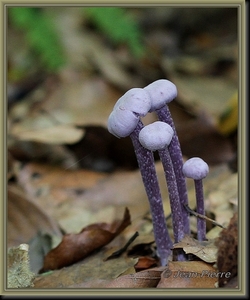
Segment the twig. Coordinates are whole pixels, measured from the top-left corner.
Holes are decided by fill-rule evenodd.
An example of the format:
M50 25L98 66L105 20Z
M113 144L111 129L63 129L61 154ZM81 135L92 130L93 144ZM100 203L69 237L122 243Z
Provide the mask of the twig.
M136 231L133 235L124 246L120 249L114 252L108 257L103 261L106 261L110 259L116 258L118 257L125 252L130 245L136 238L137 237L139 236L139 233Z
M184 206L189 213L199 218L204 219L212 223L213 224L222 228L226 228L224 226L218 223L214 220L204 215L202 215L194 211L186 204L185 206L184 204Z

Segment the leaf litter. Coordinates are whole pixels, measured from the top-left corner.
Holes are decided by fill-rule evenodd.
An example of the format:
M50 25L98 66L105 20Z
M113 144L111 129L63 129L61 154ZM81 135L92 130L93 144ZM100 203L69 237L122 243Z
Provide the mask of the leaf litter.
M62 241L57 247L53 249L45 256L44 260L44 264L40 272L41 273L52 270L59 269L77 262L83 259L87 256L94 251L99 249L110 242L115 237L119 234L131 223L129 211L130 210L126 209L122 220L116 220L111 223L97 223L89 225L81 230L81 232L77 234L68 234L64 235Z
M190 242L185 240L178 246L199 259L187 263L170 261L168 267L153 267L156 262L151 221L149 215L149 207L138 170L126 170L116 161L113 173L104 173L79 168L78 161L86 158L79 156L75 157L63 145L83 141L86 133L84 126L101 126L105 129L108 116L115 102L128 88L145 86L148 82L161 77L169 77L179 87L178 97L175 105L171 107L183 147L184 158L195 155L204 157L211 164L210 173L204 181L206 211L213 213L215 220L226 227L237 208L237 172L233 174L227 165L235 155L230 138L219 133L216 126L217 120L226 107L227 100L237 89L237 78L234 74L234 68L224 76L210 77L216 70L216 64L225 53L233 62L236 58L237 48L230 52L219 45L210 51L213 45L210 41L220 41L210 32L192 40L192 46L198 54L201 49L207 49L206 58L195 54L186 57L167 55L152 55L151 61L135 61L122 50L115 51L108 48L92 33L78 31L82 19L76 9L70 9L66 11L62 11L55 19L55 23L60 24L67 22L68 26L58 26L64 39L70 59L69 67L34 86L32 91L21 102L12 104L8 115L10 155L18 159L18 168L8 173L8 179L14 181L15 188L22 188L24 196L18 198L20 203L27 201L32 210L20 209L18 203L10 210L19 217L8 219L9 236L15 245L30 241L46 231L52 238L66 236L78 236L80 229L93 225L98 227L103 222L110 225L127 206L131 216L131 224L98 251L88 255L82 260L62 269L37 275L34 281L35 288L70 288L122 287L129 288L156 287L160 288L177 287L209 288L217 286L218 278L208 278L200 280L202 269L216 272L214 240L218 238L221 231L212 226L206 236L212 236L206 245L201 245L194 239ZM161 165L156 163L163 196L165 213L168 218L167 223L171 233L171 221L169 203ZM139 235L121 256L105 261L108 256L124 246L131 236L138 231ZM174 281L166 275L170 271L197 272L197 278L180 278ZM195 210L194 184L188 180L189 207ZM177 46L173 39L169 45L157 45L166 47L166 52ZM191 216L191 228L195 235L196 218ZM31 231L27 229L34 217L37 221ZM128 256L137 246L141 250L132 256ZM149 30L148 39L156 37L153 31ZM100 147L93 143L93 148L108 149L107 145ZM19 225L22 235L12 228ZM51 137L56 130L57 134L51 145ZM47 152L53 152L53 163ZM190 46L187 36L183 42ZM206 38L206 47L200 42ZM132 67L137 70L133 72L127 71ZM209 56L214 51L218 54ZM25 163L20 165L25 156ZM222 49L220 53L215 51Z

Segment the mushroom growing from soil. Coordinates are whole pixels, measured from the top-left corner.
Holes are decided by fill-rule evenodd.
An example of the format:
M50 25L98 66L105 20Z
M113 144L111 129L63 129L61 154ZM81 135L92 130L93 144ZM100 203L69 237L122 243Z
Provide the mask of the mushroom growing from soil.
M139 118L146 115L152 105L148 94L144 89L134 88L125 93L117 102L108 119L108 131L118 137L123 137L130 136L133 144L138 164L149 202L152 218L153 228L157 251L162 266L166 266L173 244L167 229L160 189L154 163L153 152L145 148L139 143L139 133L143 127L143 124Z
M174 133L172 128L169 124L159 121L154 122L154 123L147 125L140 131L139 136L139 140L143 147L151 151L158 151L163 166L167 184L172 215L172 219L174 236L175 243L180 242L184 237L183 216L182 211L177 184L172 161L168 149L173 137Z
M178 188L180 200L182 206L183 218L184 230L185 234L190 234L189 215L188 211L186 209L186 205L188 205L188 200L186 182L185 178L182 172L183 160L182 153L179 141L173 120L169 109L167 105L169 103L177 96L177 88L171 81L163 79L155 81L144 88L144 89L148 94L150 98L151 102L151 107L149 111L154 112L155 111L160 121L164 122L170 125L173 129L174 133L171 143L169 146L169 152L172 160Z
M183 164L183 173L186 177L194 179L196 198L196 205L197 213L201 215L205 215L204 196L202 179L206 177L209 172L209 168L206 162L200 158L198 157L194 157L189 159ZM197 222L197 240L202 241L206 240L206 220L198 217Z

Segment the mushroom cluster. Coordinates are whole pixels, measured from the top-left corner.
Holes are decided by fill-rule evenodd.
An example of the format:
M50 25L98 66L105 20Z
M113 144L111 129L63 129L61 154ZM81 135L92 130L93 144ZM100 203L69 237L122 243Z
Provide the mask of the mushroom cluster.
M161 79L150 84L144 88L133 88L126 92L116 103L108 119L108 131L119 138L129 136L132 141L144 185L149 202L152 219L153 228L157 252L162 266L166 266L173 247L173 242L169 234L166 223L161 194L154 162L154 151L158 151L164 170L170 202L174 239L174 243L178 243L183 239L185 235L190 234L189 213L186 208L188 204L188 199L186 183L186 177L194 178L197 202L197 212L201 215L205 215L202 180L208 173L209 169L207 164L201 158L192 158L184 163L180 144L171 114L167 104L177 97L177 90L175 85L169 80ZM206 240L206 224L204 219L197 218L197 240ZM144 126L141 118L152 112L156 113L159 120L151 124ZM177 256L178 261L186 258L182 254Z

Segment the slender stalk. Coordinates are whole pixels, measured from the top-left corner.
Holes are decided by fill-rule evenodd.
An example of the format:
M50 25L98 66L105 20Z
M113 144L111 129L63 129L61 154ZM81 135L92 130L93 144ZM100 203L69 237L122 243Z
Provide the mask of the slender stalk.
M180 242L183 239L185 234L184 230L183 217L179 195L178 189L176 181L175 174L173 168L173 164L169 153L168 148L162 150L158 150L159 155L163 165L164 170L168 189L172 218L173 229L175 242L176 243ZM179 249L179 251L176 251L176 255L174 255L173 259L179 261L187 261L187 256L183 250Z
M185 234L190 234L190 229L189 214L186 209L186 205L188 205L188 197L187 192L186 181L182 171L183 161L182 153L178 137L174 123L169 109L167 105L166 105L156 111L159 120L169 124L173 128L174 134L172 140L169 146L169 152L173 163L173 167L176 179L179 195L181 206L182 215L183 219L184 231Z
M180 200L174 171L173 166L173 165L167 146L166 148L162 150L158 150L159 155L162 162L166 179L167 183L168 190L171 210L172 214L172 219L175 243L177 243L181 241L184 237L184 230L183 219Z
M196 210L198 214L206 216L205 215L204 194L203 191L203 184L202 180L194 180L195 185L196 201ZM206 220L198 217L197 220L197 238L199 241L203 241L206 240Z
M137 126L133 132L130 135L135 151L142 178L145 188L149 202L152 218L153 227L154 235L158 253L162 266L166 265L170 254L171 254L173 243L168 232L164 212L161 195L154 163L154 159L152 151L148 150L141 145L138 138L140 130L144 127L141 121L139 121Z

